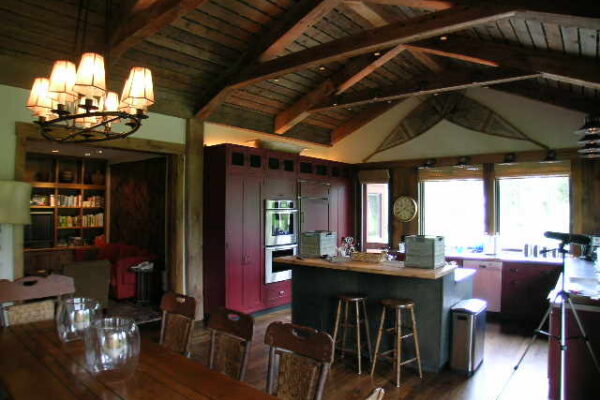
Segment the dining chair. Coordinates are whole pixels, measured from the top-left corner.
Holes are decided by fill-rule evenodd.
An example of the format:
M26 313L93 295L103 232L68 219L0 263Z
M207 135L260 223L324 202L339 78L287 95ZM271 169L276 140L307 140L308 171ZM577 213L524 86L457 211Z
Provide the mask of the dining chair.
M268 325L265 337L265 344L270 345L267 378L267 392L283 400L318 400L322 398L330 366L333 361L334 349L333 339L325 332L289 323L275 322Z
M364 400L382 400L384 396L385 392L383 388L375 388L371 394Z
M172 292L167 292L162 297L160 306L162 313L162 318L160 338L160 344L173 352L189 355L189 345L196 315L196 301L194 297L183 295Z
M207 326L211 334L209 362L209 368L216 370L235 379L242 381L244 379L249 355L251 342L253 337L254 319L249 315L236 311L224 308L219 308L211 313L208 322Z
M0 280L0 304L9 303L17 303L9 306L2 307L0 314L4 326L30 323L54 319L56 300L65 295L72 294L76 291L71 277L56 274L52 274L46 277L33 276L21 278L13 281L5 280Z

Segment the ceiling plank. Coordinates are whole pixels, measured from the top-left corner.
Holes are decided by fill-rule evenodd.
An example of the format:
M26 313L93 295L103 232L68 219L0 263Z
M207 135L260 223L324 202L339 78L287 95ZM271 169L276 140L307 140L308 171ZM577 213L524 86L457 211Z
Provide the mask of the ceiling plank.
M530 82L516 82L504 84L496 85L492 89L516 95L555 106L580 112L588 114L597 112L600 107L600 99L594 99L575 94L566 90L552 87L544 86Z
M240 75L246 74L249 68L248 65L259 64L257 60L267 52L273 54L269 50L276 44L281 42L282 38L289 38L290 30L299 35L299 27L309 28L306 24L308 21L317 22L312 17L307 19L308 16L315 15L314 8L320 8L320 12L324 12L327 8L322 8L322 3L326 3L328 7L332 5L332 1L302 0L293 6L280 18L278 18L276 24L266 33L261 35L255 44L216 80L213 85L206 90L198 103L198 111L195 115L201 119L207 119L227 98L232 91L237 88L232 83L236 81Z
M311 67L343 59L381 49L445 34L510 17L515 15L515 11L499 5L486 5L476 7L460 7L433 13L366 31L281 57L255 66L235 79L232 85L237 88Z
M415 43L407 46L414 46L424 52L437 55L485 65L506 67L538 72L549 79L596 89L600 89L600 62L593 58L580 57L556 52L543 51L527 48L495 43L483 42L467 38L453 36L444 41L436 40Z
M179 17L189 12L198 7L208 0L163 0L155 1L151 4L146 0L137 0L131 7L130 11L124 15L119 24L114 28L113 33L110 39L110 59L111 63L116 60L129 49L146 38L151 36L163 28L170 24Z
M455 1L433 0L365 0L365 3L374 3L390 5L401 6L420 9L438 11L448 9L454 7L456 2ZM347 1L350 2L355 2L353 1Z
M267 61L272 59L283 53L284 50L310 27L320 20L331 11L340 4L341 0L316 0L302 2L307 9L304 16L296 21L287 31L276 40L260 55L259 60L261 62Z
M479 71L448 71L443 74L429 74L406 83L402 86L398 85L377 89L369 89L340 96L332 97L310 110L313 113L330 109L354 107L365 104L395 100L403 98L460 90L472 87L485 86L539 77L538 73L529 73L516 70L500 69L493 68Z
M353 133L375 119L395 106L398 102L393 101L391 102L386 102L374 104L369 106L359 114L357 114L349 120L345 122L331 133L331 145L335 144L347 136Z
M381 8L375 8L370 4L360 1L348 1L344 4L350 9L361 16L366 20L374 27L381 27L399 21L397 17L384 12ZM444 68L428 55L414 48L410 48L409 50L414 57L430 70L434 72L441 72Z

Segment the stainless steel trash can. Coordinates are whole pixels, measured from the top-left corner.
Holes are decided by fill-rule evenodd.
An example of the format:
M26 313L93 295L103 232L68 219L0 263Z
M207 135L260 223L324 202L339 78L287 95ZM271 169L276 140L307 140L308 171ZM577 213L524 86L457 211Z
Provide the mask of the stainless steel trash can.
M451 369L467 374L469 376L473 374L483 361L485 333L485 317L487 305L486 301L479 299L471 299L461 301L452 307L452 334Z

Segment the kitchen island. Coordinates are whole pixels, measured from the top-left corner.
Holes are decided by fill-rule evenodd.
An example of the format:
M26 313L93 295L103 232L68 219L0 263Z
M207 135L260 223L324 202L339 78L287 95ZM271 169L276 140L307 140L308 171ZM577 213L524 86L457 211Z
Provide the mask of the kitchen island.
M276 258L274 262L292 267L292 321L297 324L308 326L332 333L338 294L347 293L360 293L368 296L367 309L371 336L375 337L381 312L379 301L385 298L410 298L415 301L415 309L418 328L423 369L427 371L439 371L449 361L450 351L451 319L450 308L461 300L472 297L473 271L458 269L456 265L449 265L436 269L407 268L402 262L380 264L351 261L340 263L334 263L321 259L302 259L291 256ZM412 346L407 346L406 357L411 357ZM383 343L382 348L388 348L388 343Z

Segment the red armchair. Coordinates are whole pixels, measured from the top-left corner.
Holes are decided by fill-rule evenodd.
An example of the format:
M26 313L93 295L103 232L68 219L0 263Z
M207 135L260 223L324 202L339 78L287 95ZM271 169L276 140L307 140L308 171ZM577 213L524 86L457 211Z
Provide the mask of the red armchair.
M130 267L145 261L153 261L156 257L147 251L134 246L118 243L110 243L100 249L99 255L98 259L105 259L111 262L111 276L110 285L112 295L118 300L136 297L137 275L129 270Z

